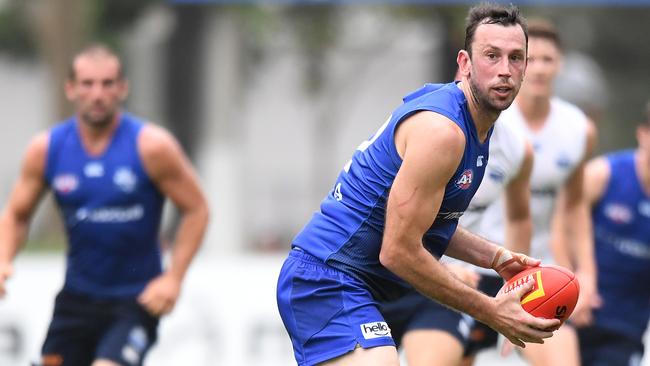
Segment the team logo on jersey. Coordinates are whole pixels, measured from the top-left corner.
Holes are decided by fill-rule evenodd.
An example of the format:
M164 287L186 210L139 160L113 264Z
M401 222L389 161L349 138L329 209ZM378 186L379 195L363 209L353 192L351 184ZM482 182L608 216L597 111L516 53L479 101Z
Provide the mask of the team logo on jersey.
M378 321L379 322L367 323L360 325L361 331L365 339L373 339L383 337L391 337L391 332L386 322L382 322Z
M565 154L563 152L556 160L556 164L559 168L563 169L567 169L571 167L571 161L569 157Z
M505 173L500 169L497 168L490 170L488 174L489 178L495 182L499 183L503 182L505 178Z
M84 175L89 178L103 177L104 173L104 167L102 163L98 162L88 162L84 167Z
M58 192L63 194L67 194L77 189L79 185L79 181L77 177L73 174L61 174L54 177L53 182L53 188Z
M137 184L137 177L133 171L128 167L119 167L115 172L113 177L113 181L120 189L126 193L129 193L134 191Z
M632 221L633 215L631 210L626 206L621 204L611 203L605 206L604 211L604 215L614 222L620 224L626 224Z
M477 161L476 166L478 167L482 167L484 164L484 157L483 155L479 155L477 158Z
M650 217L650 201L641 201L638 206L638 210L640 214L646 217Z
M458 188L462 190L464 190L468 189L471 185L473 178L473 171L470 169L466 169L455 183Z

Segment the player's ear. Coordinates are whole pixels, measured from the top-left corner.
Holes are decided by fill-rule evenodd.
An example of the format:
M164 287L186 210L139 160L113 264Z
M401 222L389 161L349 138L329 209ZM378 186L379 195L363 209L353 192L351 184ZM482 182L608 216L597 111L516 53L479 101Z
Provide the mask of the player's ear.
M75 97L76 97L75 86L75 80L68 78L67 78L64 84L64 90L66 97L69 101L74 101Z
M119 79L118 83L119 87L119 92L120 100L123 101L126 99L129 93L130 90L129 81L123 78Z
M468 77L470 73L471 67L471 58L469 54L466 50L461 50L458 52L457 59L458 68L457 75L460 77Z

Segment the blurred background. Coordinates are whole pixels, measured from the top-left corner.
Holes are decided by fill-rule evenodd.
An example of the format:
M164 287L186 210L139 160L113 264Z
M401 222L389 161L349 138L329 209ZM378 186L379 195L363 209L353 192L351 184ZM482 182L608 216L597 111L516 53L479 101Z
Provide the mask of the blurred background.
M121 53L132 91L125 108L170 129L181 142L197 169L211 204L212 220L204 245L187 278L183 294L175 312L161 323L160 341L149 357L148 365L293 365L291 346L275 309L275 280L290 241L314 211L357 145L371 135L400 102L402 96L425 83L450 81L454 74L456 55L464 40L464 17L472 2L409 0L384 1L302 0L251 1L203 0L0 0L0 108L4 125L0 139L0 196L3 206L19 170L22 155L30 137L71 113L61 88L73 53L90 41L105 41ZM565 41L564 68L556 86L558 94L582 107L598 124L600 137L598 153L635 145L634 126L644 116L644 105L650 96L650 44L648 40L650 0L516 1L526 17L546 16L557 24ZM46 198L33 222L29 241L19 259L8 297L0 303L0 365L25 365L37 355L63 275L65 239L50 197ZM174 209L166 210L164 236L169 237L175 223Z

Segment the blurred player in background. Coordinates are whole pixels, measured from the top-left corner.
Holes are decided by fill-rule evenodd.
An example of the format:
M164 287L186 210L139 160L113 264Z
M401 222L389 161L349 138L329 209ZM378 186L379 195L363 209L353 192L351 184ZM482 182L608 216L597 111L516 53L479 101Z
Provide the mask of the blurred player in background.
M455 226L482 180L489 157L488 143L495 120L512 102L518 91L525 71L527 38L525 23L514 6L481 5L470 10L466 32L465 48L457 56L461 78L459 83L429 84L409 95L371 139L361 144L312 219L293 241L291 251L280 273L277 291L279 311L293 344L295 357L299 365L397 365L399 361L389 329L378 307L378 301L388 301L404 295L413 287L427 296L482 320L520 346L526 342L543 342L558 325L560 321L532 317L521 308L518 298L531 288L525 284L515 295L505 294L493 298L476 291L452 275L437 260L443 253L488 268L494 268L506 279L539 261L510 251Z
M529 180L533 164L533 148L519 132L504 124L496 124L490 141L489 160L483 181L464 215L460 218L459 225L471 232L496 242L506 243L506 247L513 251L528 253L532 231L529 207L530 189ZM496 345L498 334L488 326L425 297L417 292L413 291L406 296L393 302L382 304L382 311L397 344L403 346L409 366L456 366L463 363L471 364L474 355L482 349ZM441 261L460 279L469 285L491 296L495 296L504 283L495 271L475 266L443 256ZM506 228L485 225L484 215L503 214L494 211L494 201L501 199L502 193L505 200L506 212Z
M596 130L592 122L575 106L553 96L553 83L561 65L562 48L558 32L552 24L543 20L530 20L529 28L528 67L525 81L518 96L510 108L502 113L497 123L506 124L522 132L532 144L534 151L534 162L531 180L531 214L533 222L533 233L530 255L541 259L543 264L557 264L573 269L579 277L581 290L578 308L589 308L585 305L595 297L596 277L591 233L586 224L590 218L584 204L583 183L585 162L593 151L596 141ZM532 345L524 350L524 354L531 363L538 366L554 365L579 366L579 352L575 330L568 324L558 330L555 336L543 345ZM503 227L503 215L486 215L487 227ZM573 251L577 252L578 263L571 263L569 254ZM588 312L577 309L581 316L588 317ZM554 242L555 237L565 239ZM555 231L561 234L551 235ZM562 219L554 220L559 215ZM575 249L567 246L576 245Z
M156 339L159 318L172 310L179 295L184 275L200 245L208 220L207 204L192 167L174 138L166 131L122 110L121 105L128 92L128 82L123 78L121 61L113 51L102 45L93 45L83 50L74 57L64 91L75 108L75 115L34 138L27 148L20 175L0 217L0 296L5 293L5 282L12 273L12 262L27 236L29 221L39 201L47 189L51 189L62 214L69 242L65 283L55 302L54 312L42 350L41 365L46 366L91 365L95 366L142 365L144 356ZM163 203L167 196L178 208L182 214L168 268L162 269L159 232Z
M602 299L601 305L593 310L593 321L589 324L578 328L583 366L621 366L640 365L644 350L643 336L650 318L650 102L648 102L645 121L637 127L636 133L638 149L616 152L590 161L585 170L585 192L592 214L598 275L598 291Z

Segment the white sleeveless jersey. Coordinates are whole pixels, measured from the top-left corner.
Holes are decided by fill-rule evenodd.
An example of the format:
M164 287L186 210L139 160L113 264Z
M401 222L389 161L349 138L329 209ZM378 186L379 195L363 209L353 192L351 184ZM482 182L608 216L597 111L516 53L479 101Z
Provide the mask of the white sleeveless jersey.
M550 245L550 225L558 192L584 157L587 134L587 119L584 113L574 105L555 97L551 101L550 114L541 130L535 131L530 130L519 108L515 103L508 109L502 113L497 122L508 125L522 132L532 144L534 151L534 163L531 179L531 215L533 226L533 235L531 246L530 255L535 258L541 259L544 264L555 264ZM504 221L504 210L502 202L498 202L493 209L497 212L486 213L484 224L497 230L503 235Z
M482 182L464 214L459 221L459 225L471 232L499 243L503 242L503 228L494 228L485 218L487 212L491 212L495 202L499 200L507 184L519 173L524 159L526 142L526 138L516 129L511 126L497 122L490 139L488 164ZM474 266L445 256L441 262L448 263L458 263L469 266L482 273L497 275L494 271Z

